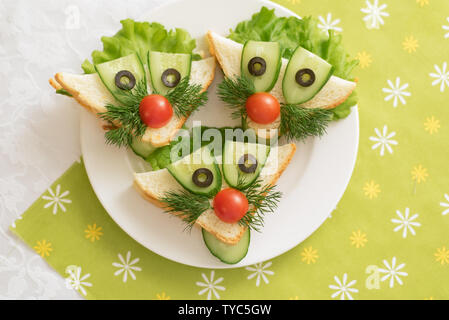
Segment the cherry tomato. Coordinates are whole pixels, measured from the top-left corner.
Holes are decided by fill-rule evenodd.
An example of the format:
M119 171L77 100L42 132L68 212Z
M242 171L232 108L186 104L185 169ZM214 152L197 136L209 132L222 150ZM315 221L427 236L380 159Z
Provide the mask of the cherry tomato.
M222 190L218 192L213 201L214 210L219 219L227 223L234 223L239 221L248 211L249 206L248 201L246 197L243 193L236 189L231 188L227 188Z
M151 128L160 128L166 125L170 120L173 115L173 109L169 101L162 95L153 94L145 97L142 100L139 107L139 112L142 122Z
M251 120L257 123L262 124L268 124L274 122L278 117L280 113L280 103L275 97L268 93L264 92L259 92L252 95L247 99L246 104L246 109L247 113Z

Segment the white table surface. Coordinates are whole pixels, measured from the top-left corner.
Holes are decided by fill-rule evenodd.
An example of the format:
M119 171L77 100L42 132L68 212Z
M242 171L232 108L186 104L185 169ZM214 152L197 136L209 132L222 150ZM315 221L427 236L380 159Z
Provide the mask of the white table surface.
M138 18L139 14L167 1L161 0L135 0L131 1L115 0L41 0L37 1L23 0L0 0L0 206L0 299L81 299L78 294L65 286L65 281L34 252L9 231L8 227L81 155L79 137L79 107L75 102L67 103L67 97L56 95L47 80L58 71L82 72L80 64L95 49L101 49L100 36L114 34L120 27L119 20L126 18ZM116 31L106 27L112 22L117 25ZM90 50L81 50L77 48L90 48Z

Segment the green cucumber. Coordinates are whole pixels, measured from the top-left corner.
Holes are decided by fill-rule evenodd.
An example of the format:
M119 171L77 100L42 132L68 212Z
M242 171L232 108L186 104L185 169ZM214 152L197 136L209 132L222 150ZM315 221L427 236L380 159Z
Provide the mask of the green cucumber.
M199 149L198 149L189 155L175 162L170 164L166 167L173 177L186 189L192 193L209 197L213 197L222 187L222 178L220 170L215 158L212 154L210 149L207 145ZM205 170L208 172L202 172L197 170Z
M152 87L155 92L163 95L175 87L183 79L190 76L191 68L192 56L191 54L171 53L166 53L154 51L150 51L148 54L148 63ZM172 84L164 83L163 79L175 79L174 75L166 76L165 73L169 70L177 70L179 77L176 82L174 81L168 82Z
M122 71L126 71L130 72L135 79L135 85L142 81L142 80L146 82L145 70L141 61L137 54L133 53L133 54L123 57L107 62L95 65L95 68L105 86L118 101L123 102L121 93L125 92L129 89L122 89L116 85L116 77L118 73Z
M223 155L223 163L222 165L224 178L228 185L235 188L237 187L244 188L252 184L258 177L268 158L270 151L270 146L264 144L246 143L234 141L226 141L224 146ZM241 165L245 156L250 157L250 163L252 166Z
M332 75L333 71L332 65L318 56L299 46L293 54L287 66L283 81L283 94L288 104L299 104L304 103L312 99L322 88L327 82Z
M221 261L227 264L235 264L241 261L247 254L250 242L250 231L251 230L247 229L238 243L234 245L227 244L217 239L215 236L203 229L202 228L202 233L205 244L211 253Z
M134 152L135 154L145 159L154 152L157 148L152 145L151 143L147 142L143 142L140 138L134 137L132 143L131 142L130 147Z
M243 48L241 63L241 74L253 81L257 93L258 92L269 92L274 86L278 78L281 66L281 48L279 42L266 42L249 40L245 44Z

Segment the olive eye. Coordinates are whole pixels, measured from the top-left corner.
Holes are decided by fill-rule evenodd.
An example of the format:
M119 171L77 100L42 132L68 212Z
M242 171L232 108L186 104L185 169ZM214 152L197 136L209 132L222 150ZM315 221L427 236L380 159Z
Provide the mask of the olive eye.
M249 154L245 154L240 158L238 162L238 166L241 171L245 173L254 173L256 170L258 165L258 161L257 160L253 155Z
M311 69L305 68L303 69L301 69L296 73L295 78L296 82L301 86L304 87L308 87L312 85L315 81L316 77L315 78L315 74Z
M115 76L115 85L119 88L123 90L130 90L134 88L136 84L136 80L135 76L129 71L127 70L123 70L118 72Z
M211 185L214 179L213 173L209 169L205 168L200 168L195 171L192 176L192 181L196 186L201 187L207 187Z
M260 76L264 74L265 74L267 66L265 59L264 59L260 57L255 57L251 59L248 64L248 70L251 75L256 76Z
M173 88L177 86L179 83L181 79L181 77L180 73L176 69L170 68L163 72L161 76L161 80L164 85L169 88Z

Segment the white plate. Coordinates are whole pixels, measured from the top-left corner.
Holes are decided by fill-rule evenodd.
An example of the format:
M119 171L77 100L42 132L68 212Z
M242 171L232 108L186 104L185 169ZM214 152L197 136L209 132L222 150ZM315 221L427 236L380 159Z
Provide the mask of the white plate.
M320 139L310 139L302 144L298 144L298 150L290 165L278 182L278 187L284 194L277 212L266 217L266 223L262 233L252 232L248 255L238 264L231 266L222 263L212 256L204 245L199 228L194 228L190 234L183 231L184 226L180 219L170 216L142 198L133 188L133 170L140 170L140 164L130 152L107 146L104 142L104 132L99 128L96 118L84 110L81 119L81 137L82 151L87 172L92 185L102 205L118 225L137 241L150 250L168 259L191 266L210 268L228 268L244 266L271 259L293 248L312 234L325 220L334 209L345 190L350 179L357 155L359 130L357 109L353 108L352 113L347 119L333 123L329 126L327 135ZM291 11L272 3L258 0L180 0L164 5L141 16L140 20L161 22L167 27L179 27L187 29L194 37L203 39L204 34L210 29L225 35L239 22L248 19L264 5L276 9L276 14L285 16L294 15ZM191 118L202 120L202 124L212 126L222 126L234 124L224 106L215 95L216 85L222 81L222 72L217 69L217 76L209 91L209 103ZM205 46L204 40L199 40L199 46ZM111 29L117 28L116 23Z

